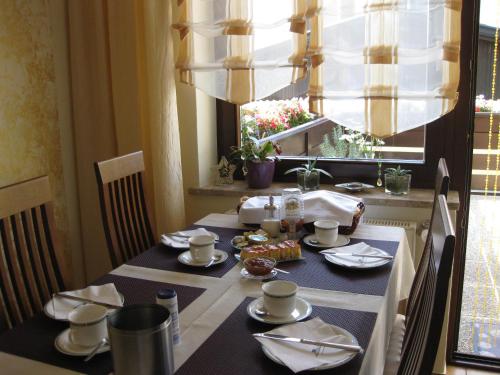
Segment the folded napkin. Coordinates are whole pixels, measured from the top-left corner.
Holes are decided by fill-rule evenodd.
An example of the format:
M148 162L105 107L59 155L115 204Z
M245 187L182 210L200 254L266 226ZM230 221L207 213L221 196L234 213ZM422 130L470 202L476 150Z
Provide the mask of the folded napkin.
M354 257L349 254L377 255L386 255L382 250L372 247L364 242L362 242L355 244L341 247L337 247L329 250L334 251L337 253L334 257L340 258L342 263L347 266L357 266L361 263L377 263L381 261L381 259L374 258L370 258ZM346 253L346 255L340 254L342 253Z
M343 226L351 226L354 214L358 211L357 206L360 200L340 193L322 190L308 192L303 194L304 204L304 220L306 224L321 219L335 219ZM269 197L258 196L250 198L244 202L239 211L239 222L249 224L260 224L264 218L264 212L263 207L269 201ZM275 204L281 207L281 196L275 196Z
M256 337L258 341L295 373L340 361L347 356L353 353L340 349L322 347L320 355L316 356L312 351L316 346L297 343L293 343ZM302 338L311 340L333 342L347 344L353 344L350 339L339 331L333 326L325 323L318 317L308 321L296 323L279 327L266 333L280 334L292 337Z
M188 241L189 237L199 235L211 235L213 234L204 228L196 228L198 229L191 230L179 231L172 234L166 235L162 235L160 241L165 245L171 247L180 249L184 249L189 248L189 243Z
M110 283L98 286L90 286L83 289L71 291L63 291L64 294L75 296L91 300L93 301L123 306L122 298L113 283ZM67 314L78 305L82 303L77 301L71 300L61 297L55 297L47 306L49 314L50 315L58 319L67 319Z

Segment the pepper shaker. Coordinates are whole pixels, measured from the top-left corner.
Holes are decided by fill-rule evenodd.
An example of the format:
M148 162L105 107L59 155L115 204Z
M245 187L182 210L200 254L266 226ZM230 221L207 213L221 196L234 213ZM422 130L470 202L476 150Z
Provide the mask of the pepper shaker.
M179 344L181 340L180 337L180 332L178 310L177 295L174 289L161 289L157 292L156 299L156 303L163 306L168 309L171 315L172 319L172 334L174 346L175 345Z

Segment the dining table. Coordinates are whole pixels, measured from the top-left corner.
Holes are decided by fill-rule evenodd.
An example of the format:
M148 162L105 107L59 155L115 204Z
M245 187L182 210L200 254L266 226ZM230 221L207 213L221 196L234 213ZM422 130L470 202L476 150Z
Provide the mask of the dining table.
M270 360L263 352L261 345L251 334L270 330L275 327L252 319L247 312L247 305L262 295L262 281L243 278L241 274L242 264L234 257L235 251L231 243L232 238L249 230L238 222L238 215L212 213L185 229L204 228L215 233L220 237L215 247L230 254L225 262L209 267L191 267L177 261L182 250L173 248L160 243L96 280L91 285L114 283L117 289L124 297L124 304L154 303L157 291L164 288L172 288L177 292L181 342L174 347L175 374L212 374L222 375L245 374L292 374L291 370ZM363 242L389 253L393 258L389 263L374 269L358 270L346 269L327 262L317 249L302 244L302 260L279 263L278 267L290 273L278 273L275 279L295 281L299 287L298 296L312 304L311 318L319 317L325 322L342 328L353 334L364 351L342 366L321 371L326 374L352 374L375 375L383 373L386 352L399 303L408 297L415 272L408 240L404 228L368 225L360 223L350 238L351 244ZM7 374L109 374L113 372L111 352L100 353L87 363L83 358L61 354L54 348L54 339L69 326L67 322L52 320L42 312L0 335L0 372Z

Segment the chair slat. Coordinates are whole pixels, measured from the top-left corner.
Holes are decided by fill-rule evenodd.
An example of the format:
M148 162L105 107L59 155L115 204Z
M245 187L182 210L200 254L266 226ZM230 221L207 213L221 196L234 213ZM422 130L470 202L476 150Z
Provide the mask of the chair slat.
M144 163L142 151L105 161L95 163L95 169L99 192L101 214L107 242L108 249L113 267L116 267L154 245L155 241L155 236L151 226L142 181L142 175L144 171Z
M42 301L46 301L50 299L51 295L49 288L46 281L40 252L36 250L40 247L36 241L35 230L33 224L32 209L23 212L22 214L23 224L26 234L25 234L28 241L28 245L30 254L33 257L34 271L36 279L36 283L40 293Z
M23 317L25 319L33 316L33 312L32 303L28 295L26 282L25 281L25 276L21 270L21 266L19 260L19 256L17 250L15 235L15 230L12 226L13 221L9 216L9 220L5 220L5 234L8 244L5 255L8 268L10 271L13 282L14 291L16 295L16 299L20 300Z
M122 204L124 215L125 222L127 230L127 234L128 240L131 246L132 257L137 255L140 251L140 246L137 240L135 233L135 228L133 224L133 214L131 210L130 200L129 199L128 188L126 182L126 177L119 180L121 192Z
M23 317L19 303L15 292L14 285L7 261L6 255L8 246L6 234L5 219L0 219L0 236L1 242L0 247L1 251L0 256L0 276L2 280L2 291L5 296L7 310L6 313L10 316L9 321L10 321L9 325L10 329L13 325L23 321Z
M126 259L129 259L133 257L132 245L129 240L128 231L126 221L126 215L125 210L123 206L123 202L121 186L120 182L121 181L117 180L112 183L114 188L115 196L116 208L117 208L116 212L118 220L119 227L118 228L122 236L124 244L125 252Z
M42 309L42 300L40 296L37 283L33 272L34 268L34 265L32 261L32 252L28 247L27 238L29 238L29 233L26 233L23 226L20 214L11 216L14 225L13 228L15 231L17 240L18 254L20 254L20 263L22 267L28 294L34 310L38 311Z

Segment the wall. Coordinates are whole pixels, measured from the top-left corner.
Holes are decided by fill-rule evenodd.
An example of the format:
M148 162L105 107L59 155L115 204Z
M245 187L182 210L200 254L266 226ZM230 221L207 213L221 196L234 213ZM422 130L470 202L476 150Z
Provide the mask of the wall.
M53 51L54 36L50 19L51 3L47 0L35 0L27 1L3 0L0 9L0 169L0 187L15 183L42 175L49 175L55 207L55 223L64 245L68 265L79 258L71 250L72 241L78 230L74 217L67 212L69 191L75 188L73 180L66 186L63 168L63 158L71 167L72 163L72 151L66 147L67 142L72 143L68 113L63 111L58 115L59 98L63 96L63 86L56 81L56 68ZM73 274L77 283L79 278L79 274ZM70 200L71 207L75 204L75 200Z

